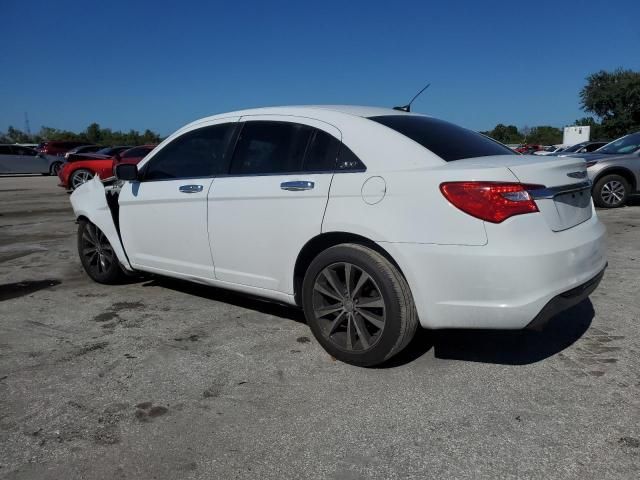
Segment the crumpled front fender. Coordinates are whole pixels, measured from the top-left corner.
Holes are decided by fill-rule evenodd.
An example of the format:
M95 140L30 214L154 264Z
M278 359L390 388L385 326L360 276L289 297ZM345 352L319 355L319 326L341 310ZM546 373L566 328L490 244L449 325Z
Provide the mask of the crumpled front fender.
M85 217L94 224L104 233L112 247L120 263L126 270L133 271L123 247L117 230L115 226L111 210L107 202L104 185L97 174L93 179L77 188L71 195L70 199L76 219Z

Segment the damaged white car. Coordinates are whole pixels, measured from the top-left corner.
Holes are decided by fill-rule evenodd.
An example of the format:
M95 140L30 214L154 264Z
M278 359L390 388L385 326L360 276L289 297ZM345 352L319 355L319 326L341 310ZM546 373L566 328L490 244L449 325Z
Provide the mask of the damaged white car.
M106 188L97 178L78 188L70 198L79 223L78 246L81 261L90 278L103 283L116 283L123 272L149 272L235 290L302 307L314 336L331 355L346 362L364 366L382 363L406 347L417 328L464 328L519 329L540 322L587 297L596 288L606 265L603 228L594 211L583 159L521 156L482 135L434 118L391 109L339 106L263 108L213 116L191 123L169 137L138 165L118 165L119 182Z

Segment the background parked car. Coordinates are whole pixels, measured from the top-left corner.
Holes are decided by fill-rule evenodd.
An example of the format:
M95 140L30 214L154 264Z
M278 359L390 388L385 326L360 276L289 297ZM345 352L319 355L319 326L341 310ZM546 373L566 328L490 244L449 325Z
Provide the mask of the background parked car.
M60 164L59 157L55 156L49 156L41 153L34 149L18 145L6 144L0 146L0 173L5 174L39 173L42 174L53 175L57 173L55 170L56 164Z
M532 154L543 149L543 146L539 145L536 145L524 144L514 150L517 152L523 154Z
M63 156L67 159L72 155L77 154L88 153L92 153L104 148L106 147L102 145L89 144L76 147L70 150Z
M47 141L40 143L37 149L40 153L47 155L53 155L62 156L71 149L79 146L86 145L86 142L74 141Z
M534 155L543 156L559 153L565 149L562 145L550 145L541 150L534 152Z
M571 156L584 158L587 163L587 171L589 179L593 182L592 194L595 205L605 208L615 208L625 205L631 194L640 193L640 131L625 136L611 142L592 153L576 154Z
M107 147L102 147L96 151L90 152L70 153L68 157L67 156L67 161L87 160L96 159L102 159L111 158L120 153L133 147L131 146L109 146Z
M150 152L156 145L145 145L131 148L119 146L105 148L93 154L84 154L72 155L69 160L65 162L58 175L60 180L59 186L70 190L74 190L98 174L101 179L105 179L113 176L115 165L121 163L127 163L136 164ZM115 152L110 156L105 156L105 152Z
M608 143L604 141L598 141L594 142L582 142L571 146L553 155L562 157L565 156L575 156L572 154L588 153L592 152L606 145Z

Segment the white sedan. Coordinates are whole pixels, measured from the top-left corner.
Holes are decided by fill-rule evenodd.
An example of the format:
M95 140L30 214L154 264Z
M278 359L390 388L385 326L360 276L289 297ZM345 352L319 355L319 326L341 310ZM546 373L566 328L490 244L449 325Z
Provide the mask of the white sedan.
M118 165L119 184L106 187L96 178L74 191L70 199L79 222L78 247L81 261L90 278L103 283L115 283L123 272L149 272L234 290L302 307L314 336L331 355L345 362L365 366L379 364L404 349L419 326L432 329L451 328L521 329L544 321L556 313L583 300L596 288L606 265L603 228L592 205L584 160L515 155L510 149L479 134L431 117L381 108L342 106L306 106L254 109L212 116L189 124L169 137L138 165Z

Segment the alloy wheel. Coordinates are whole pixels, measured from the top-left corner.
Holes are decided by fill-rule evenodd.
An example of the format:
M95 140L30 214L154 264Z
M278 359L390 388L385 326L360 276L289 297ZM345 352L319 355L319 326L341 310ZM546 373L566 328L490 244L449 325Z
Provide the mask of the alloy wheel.
M616 180L611 180L603 185L601 192L601 196L602 200L606 205L611 206L615 206L621 203L625 196L625 187L620 181Z
M386 315L386 309L385 302L380 289L372 277L359 267L350 263L343 262L332 264L323 269L316 278L314 286L313 299L313 311L323 336L340 349L352 352L361 352L369 350L378 342L385 327Z
M87 268L91 270L94 274L102 275L107 272L113 265L115 261L115 255L113 250L104 233L91 223L87 223L86 227L82 233L81 254L85 257Z
M86 170L79 170L73 174L71 181L72 187L74 189L78 188L81 185L87 182L93 178L93 173Z

